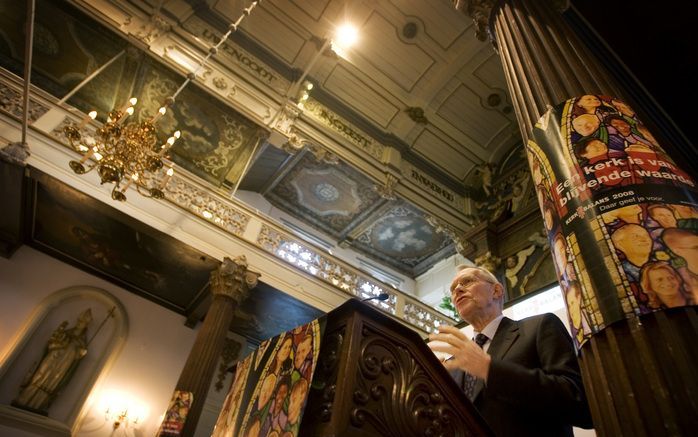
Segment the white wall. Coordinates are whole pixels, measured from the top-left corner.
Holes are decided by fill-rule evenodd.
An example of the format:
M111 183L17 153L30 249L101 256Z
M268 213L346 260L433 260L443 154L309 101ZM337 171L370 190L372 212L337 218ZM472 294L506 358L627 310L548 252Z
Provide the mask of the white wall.
M184 317L112 284L59 261L24 245L9 260L0 257L0 356L2 361L9 354L16 333L21 329L33 310L43 298L55 291L68 287L79 285L101 288L120 300L126 309L129 322L129 333L125 346L107 374L89 396L87 403L89 407L77 436L92 437L110 436L112 431L111 422L106 423L102 403L105 394L114 394L131 403L133 411L141 407L145 416L135 430L119 429L115 435L154 435L196 336L196 331L184 326ZM4 433L0 427L0 435L13 435Z

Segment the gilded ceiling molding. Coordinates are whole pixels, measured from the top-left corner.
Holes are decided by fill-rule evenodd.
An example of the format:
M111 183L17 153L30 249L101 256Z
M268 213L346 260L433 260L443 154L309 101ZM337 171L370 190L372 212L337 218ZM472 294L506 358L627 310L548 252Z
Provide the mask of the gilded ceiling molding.
M321 146L316 144L311 144L307 146L308 151L315 157L317 161L326 164L335 165L339 163L339 159L338 156Z
M306 102L304 106L306 110L304 113L327 128L343 137L369 155L379 161L383 159L383 154L384 146L376 142L374 139L354 125L340 116L314 100L311 99Z
M297 104L291 101L287 101L277 114L276 119L272 128L287 136L294 134L294 126L296 121L302 112L302 111Z
M210 285L211 291L214 296L219 295L230 297L238 303L242 302L248 295L250 289L255 287L261 274L256 272L249 271L247 261L245 255L241 255L234 258L225 257L219 267L211 272L210 281Z
M198 188L181 178L175 175L165 189L165 198L175 204L210 222L224 230L238 237L242 237L247 226L250 220L250 216L208 193L207 191Z
M232 108L252 119L256 119L261 124L266 125L272 121L272 116L276 111L277 103L260 93L246 87L241 80L237 80L238 75L233 72L230 68L241 69L234 65L229 67L217 62L208 64L196 75L195 80L202 86L229 103ZM201 54L200 50L196 49L176 35L170 33L157 40L150 46L150 50L169 62L171 66L175 66L180 73L191 74L191 68L200 62Z

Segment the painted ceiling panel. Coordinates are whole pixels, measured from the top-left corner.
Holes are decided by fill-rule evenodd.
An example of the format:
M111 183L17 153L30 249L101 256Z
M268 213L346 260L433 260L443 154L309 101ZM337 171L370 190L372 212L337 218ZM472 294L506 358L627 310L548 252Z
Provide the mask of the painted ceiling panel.
M317 22L327 10L329 4L332 3L331 0L289 0L289 4L290 3L296 6L299 12L308 16L313 20Z
M409 19L414 17L423 23L424 30L427 35L445 49L452 45L454 42L472 23L464 14L454 14L451 2L441 1L403 0L393 0L394 5Z
M302 35L304 31L289 25L289 23L277 16L273 15L265 8L257 7L254 11L244 22L242 26L245 32L249 32L261 44L270 50L288 64L293 64L305 43L305 39ZM232 17L228 17L232 22L240 16L238 15Z
M325 232L337 239L342 239L346 232L355 226L366 213L382 203L382 198L373 190L373 185L366 177L342 162L335 165L318 162L311 153L306 153L265 196L272 204L316 228Z
M447 171L457 180L462 181L475 163L463 153L460 147L456 148L452 144L448 143L426 128L418 137L413 144L413 149L425 158Z
M435 255L450 244L450 240L442 234L437 233L431 225L427 223L423 213L407 203L400 201L395 201L385 208L371 224L352 241L353 246L359 248L373 257L409 275L415 276L421 272L414 271L417 266Z
M492 55L488 57L484 62L477 67L473 73L478 78L484 83L491 88L498 88L508 93L508 89L504 77L501 73L502 68L501 63L497 55L493 53Z
M374 122L382 127L386 127L398 111L399 113L399 108L378 93L371 89L372 84L363 82L360 78L350 72L340 64L336 66L324 83L325 88L339 98L349 104L358 109Z
M362 44L356 49L361 53L362 61L374 66L379 71L405 91L411 90L417 82L434 63L434 59L416 45L406 44L397 37L397 32L402 31L396 28L395 24L391 23L378 13L374 11L362 28ZM404 59L409 59L410 63L405 63ZM357 59L357 67L362 68Z
M446 99L437 112L442 118L450 122L454 126L482 146L486 148L494 135L504 127L510 124L510 120L494 110L484 108L482 105L482 98L465 85L461 85Z

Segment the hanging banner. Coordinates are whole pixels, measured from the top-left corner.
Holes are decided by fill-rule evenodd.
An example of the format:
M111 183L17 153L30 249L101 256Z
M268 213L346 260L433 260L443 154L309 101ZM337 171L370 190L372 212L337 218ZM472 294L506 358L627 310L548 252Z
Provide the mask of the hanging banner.
M158 437L175 437L180 436L193 400L193 393L188 391L175 390L164 417L164 419L157 434Z
M263 342L258 349L237 364L235 375L233 382L215 426L212 437L251 437L274 436L296 437L298 432L320 350L320 342L325 319L323 317Z
M553 260L566 301L574 338L578 348L592 335L615 321L659 310L698 303L698 192L695 179L680 169L663 150L629 105L617 99L605 96L586 95L570 99L547 111L535 126L526 150L552 252Z

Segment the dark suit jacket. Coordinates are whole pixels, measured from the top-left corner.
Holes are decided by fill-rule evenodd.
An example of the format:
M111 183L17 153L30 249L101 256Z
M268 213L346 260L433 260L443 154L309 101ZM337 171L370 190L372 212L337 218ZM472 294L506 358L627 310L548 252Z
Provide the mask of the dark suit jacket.
M571 339L561 321L554 314L545 314L516 321L504 317L487 351L492 358L486 387L479 379L474 404L497 436L572 436L572 425L591 429L592 423L581 380L579 368ZM457 371L452 375L462 387L463 371Z

